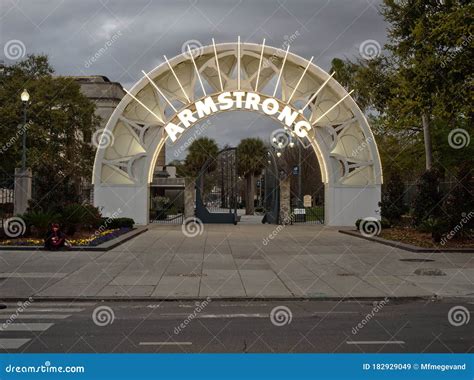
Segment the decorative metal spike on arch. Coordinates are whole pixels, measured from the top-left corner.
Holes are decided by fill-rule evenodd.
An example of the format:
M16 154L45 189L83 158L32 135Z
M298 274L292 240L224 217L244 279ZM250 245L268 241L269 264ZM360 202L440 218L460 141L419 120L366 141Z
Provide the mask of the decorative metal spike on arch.
M281 122L284 128L298 135L307 147L314 150L320 164L321 176L325 185L325 224L330 225L353 225L357 218L377 217L381 193L382 171L375 139L365 117L351 96L333 77L314 63L292 53L289 48L283 50L263 44L243 43L239 38L237 42L216 44L213 39L211 45L203 47L198 51L189 49L182 54L170 59L165 56L165 62L144 75L127 93L110 118L103 133L115 136L110 145L100 146L96 153L93 173L94 203L110 214L120 209L121 215L133 218L137 224L148 224L149 185L153 178L153 172L160 151L168 139L176 143L183 132L212 114L239 109L263 113ZM297 126L308 126L302 129Z

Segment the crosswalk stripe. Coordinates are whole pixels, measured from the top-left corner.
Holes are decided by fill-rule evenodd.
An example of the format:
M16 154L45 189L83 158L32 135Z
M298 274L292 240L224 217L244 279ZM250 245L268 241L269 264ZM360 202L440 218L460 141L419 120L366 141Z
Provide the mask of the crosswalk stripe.
M395 344L402 345L406 343L403 341L346 341L346 344L363 345L371 345L384 344L382 345L391 344Z
M4 339L0 339L0 349L10 350L11 349L17 349L32 339L20 338L6 338Z
M65 313L80 312L84 310L86 310L82 308L42 308L30 307L25 309L20 313L35 312L46 312ZM9 308L2 310L2 313L10 313L14 314L17 313L17 309L7 309Z
M66 302L62 301L60 302L40 301L36 301L35 303L34 299L30 303L31 308L32 307L76 307L93 306L97 304L97 302L81 302L83 301L75 302ZM7 305L7 306L12 308L16 308L19 306L19 302L2 302L2 304ZM28 300L23 301L27 303ZM24 302L18 301L22 304Z
M9 331L7 332L14 331L45 331L50 328L54 324L52 323L14 323L10 324L5 325L7 326L0 325L0 331Z
M71 316L70 314L28 314L24 313L24 314L15 315L14 319L63 319L67 318ZM11 318L11 314L6 314L0 313L0 320L3 319L7 319Z
M157 346L168 345L192 345L192 342L177 342L167 341L165 342L140 342L139 345L144 346L154 346L159 345Z

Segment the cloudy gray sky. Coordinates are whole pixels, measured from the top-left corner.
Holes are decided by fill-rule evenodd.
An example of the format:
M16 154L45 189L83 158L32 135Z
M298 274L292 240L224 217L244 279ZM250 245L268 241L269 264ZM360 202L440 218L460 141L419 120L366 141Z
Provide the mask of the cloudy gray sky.
M14 61L5 56L4 48L9 41L18 40L23 44L27 53L47 53L58 75L104 75L128 88L141 78L141 70L149 71L162 62L163 55L170 57L181 54L182 44L194 39L206 46L214 37L217 42L234 42L240 34L242 41L259 43L265 37L268 45L279 47L291 38L291 51L306 58L314 56L316 64L327 70L333 57L355 57L359 55L359 45L366 40L377 40L382 46L386 39L386 25L378 10L380 0L188 0L108 0L0 0L0 25L1 57L7 65ZM274 127L270 121L257 115L240 112L214 118L203 134L213 135L221 145L227 143L233 145L243 136L268 136L268 132ZM91 64L89 60L108 41L113 41L107 51ZM169 159L176 158L171 148L168 154Z

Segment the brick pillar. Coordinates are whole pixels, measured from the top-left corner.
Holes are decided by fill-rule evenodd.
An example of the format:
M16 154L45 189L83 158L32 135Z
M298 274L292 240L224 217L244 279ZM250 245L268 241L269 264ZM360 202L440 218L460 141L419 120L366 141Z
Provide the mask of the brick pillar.
M16 215L25 213L28 207L28 202L32 196L32 172L30 168L28 168L23 172L21 168L15 168L14 191L14 214Z
M195 186L195 179L193 178L185 178L184 201L184 218L194 217L194 208Z
M286 177L280 180L280 207L279 224L290 224L291 222L290 214L291 214L290 200L291 196L291 187L290 176L284 176Z

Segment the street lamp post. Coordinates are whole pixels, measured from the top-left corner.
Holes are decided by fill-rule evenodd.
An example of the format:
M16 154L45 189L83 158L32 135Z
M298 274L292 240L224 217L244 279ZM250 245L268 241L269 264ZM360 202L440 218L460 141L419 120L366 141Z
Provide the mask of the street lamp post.
M21 99L23 103L23 124L22 145L22 172L24 173L26 169L26 136L27 130L25 126L26 126L27 120L27 112L28 102L30 97L28 92L25 88L21 94Z
M301 157L301 147L300 143L298 139L296 139L296 143L298 148L298 207L302 207L302 171L301 164L302 166ZM295 144L290 135L290 142L289 144L290 148L293 148Z
M298 140L297 142L298 150L298 201L300 209L303 206L302 201L302 169L301 164L302 166L301 157L301 145Z

